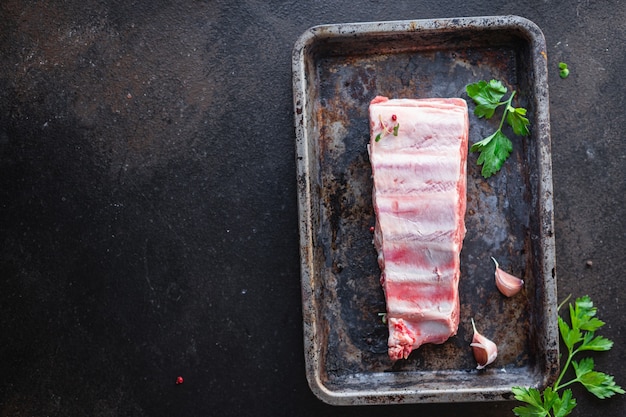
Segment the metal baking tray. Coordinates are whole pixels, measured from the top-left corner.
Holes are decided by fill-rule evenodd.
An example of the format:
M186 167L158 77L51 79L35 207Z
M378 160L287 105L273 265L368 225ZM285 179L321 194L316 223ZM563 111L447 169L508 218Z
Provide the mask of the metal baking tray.
M512 399L511 386L544 387L553 381L559 369L556 286L546 49L542 32L533 22L517 16L484 17L341 24L312 27L296 41L293 52L293 80L297 159L297 169L304 338L307 378L312 391L326 403L338 405L479 401ZM441 345L423 345L406 360L391 362L387 355L387 329L379 314L386 310L370 228L375 222L371 199L372 180L366 145L369 141L368 104L377 94L393 98L462 97L468 100L470 111L475 107L465 92L465 85L480 80L498 79L517 92L515 105L526 107L532 125L529 137L520 138L505 130L514 142L514 151L500 172L488 179L482 178L475 153L468 156L466 235L461 255L461 308L458 334ZM485 370L478 371L469 345L472 337L471 317L481 333L498 343L499 358ZM503 269L525 279L525 288L510 300L495 289L493 256ZM479 140L497 129L499 116L487 121L470 114L470 144Z

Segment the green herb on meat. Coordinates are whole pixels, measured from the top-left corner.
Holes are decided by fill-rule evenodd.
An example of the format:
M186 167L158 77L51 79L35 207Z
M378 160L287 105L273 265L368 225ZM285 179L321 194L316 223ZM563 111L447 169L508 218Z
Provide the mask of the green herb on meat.
M387 324L387 313L378 313L378 316L381 317L381 320L383 324Z
M576 299L574 306L569 305L570 325L560 316L558 322L561 338L567 349L567 359L554 385L545 389L542 394L537 388L521 387L512 387L516 399L526 404L513 409L514 415L522 417L546 416L551 417L563 417L571 413L576 404L576 400L572 396L572 390L564 388L577 382L582 384L589 392L601 399L608 398L616 394L625 394L624 390L614 382L614 377L594 370L594 362L592 358L585 358L579 361L574 361L573 357L577 354L584 351L607 351L612 348L613 342L602 336L596 336L595 331L606 324L596 317L596 309L588 296ZM576 377L567 382L562 382L566 372L571 364ZM558 393L563 390L562 394Z
M383 130L383 131L378 134L375 138L375 142L379 142L382 138L388 134L392 134L394 136L398 136L399 124L400 123L396 123L396 125L391 129L386 125L382 119L382 115L379 115L379 118L381 126ZM396 122L397 118L395 115L392 115L392 120Z
M502 100L508 90L499 80L486 81L482 80L466 86L466 92L476 105L473 113L480 118L491 118L495 113L498 107L505 106L499 126L494 133L471 146L470 151L480 153L477 163L482 166L482 174L486 179L499 171L513 149L512 141L502 132L505 120L512 129L514 133L521 136L529 135L529 121L526 117L527 110L523 108L515 108L512 104L516 91L513 91L507 100Z

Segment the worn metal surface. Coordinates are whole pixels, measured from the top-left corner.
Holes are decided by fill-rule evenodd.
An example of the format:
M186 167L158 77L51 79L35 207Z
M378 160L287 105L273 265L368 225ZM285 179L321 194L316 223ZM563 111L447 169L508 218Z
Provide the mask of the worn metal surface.
M370 404L499 400L511 398L510 387L516 385L545 386L558 372L558 338L556 326L556 289L548 99L545 44L542 32L531 21L513 16L332 25L312 28L301 36L294 49L294 98L296 123L305 344L309 384L318 397L331 404ZM447 97L467 97L463 88L472 81L499 79L518 92L516 103L528 109L533 131L528 138L514 137L514 151L501 172L487 180L481 177L475 154L469 155L466 224L467 232L461 256L461 321L458 334L443 345L424 345L404 361L391 362L387 355L387 331L378 314L386 310L370 228L374 223L371 175L366 146L369 140L368 104L377 94L394 98ZM500 356L487 371L477 371L469 344L472 336L470 317L475 320L481 332L497 342ZM508 300L495 289L492 256L508 271L526 280L524 291ZM470 116L470 144L495 131L500 119L482 120Z

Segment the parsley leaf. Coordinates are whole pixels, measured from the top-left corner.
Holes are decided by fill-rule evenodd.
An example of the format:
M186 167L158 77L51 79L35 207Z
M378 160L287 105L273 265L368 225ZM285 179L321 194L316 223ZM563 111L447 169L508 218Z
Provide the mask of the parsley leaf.
M588 296L585 296L577 299L574 306L570 306L570 315L573 327L579 328L582 330L591 331L595 331L604 325L604 322L595 317L597 310L593 305L593 303Z
M573 361L572 364L576 374L576 380L584 385L586 389L600 399L608 398L617 393L623 394L626 392L614 383L614 377L601 372L593 371L594 363L593 358L585 358L579 362Z
M554 417L563 417L571 413L577 402L572 397L572 391L568 389L564 391L563 396L559 396L558 392L549 387L545 389L542 396L540 391L535 388L529 388L513 387L513 392L518 401L524 402L529 405L524 406L520 406L513 409L514 414L520 417L539 417L550 416L550 411L552 411Z
M568 324L560 317L558 319L558 324L562 340L569 349L573 349L573 346L583 340L582 334L579 329L574 328L574 329L570 328Z
M612 341L601 336L594 336L593 332L585 333L584 339L584 343L576 350L581 351L607 351L611 349L613 345Z
M507 91L507 89L499 80L492 80L488 83L482 80L477 83L471 84L466 87L467 92L477 105L473 113L480 118L484 117L488 118L492 117L497 107L502 104L500 101Z
M483 177L488 178L499 171L513 149L511 141L502 131L505 120L515 134L523 136L529 135L529 121L526 117L527 112L526 108L517 108L512 106L512 101L516 91L512 92L507 101L501 101L508 91L501 81L493 80L489 82L483 80L466 86L466 92L476 105L473 113L480 118L491 118L499 106L504 106L504 110L500 124L495 133L474 144L469 150L480 153L477 163L483 166L481 173Z
M399 127L399 123L395 125L393 129L393 134L394 136L398 136Z
M517 387L513 387L512 390L516 399L527 404L526 406L520 406L513 409L514 415L521 417L547 416L548 412L545 408L540 391L535 388Z
M522 136L526 136L530 133L528 129L529 121L525 116L528 111L524 108L515 108L509 105L508 112L506 116L508 124L511 126L515 134Z
M571 412L576 405L576 400L572 398L572 390L568 389L564 391L563 396L559 398L557 393L557 398L554 402L552 406L553 413L554 417L562 417L566 416L571 413Z
M472 145L470 149L473 152L481 152L477 161L478 165L482 165L482 175L487 178L499 171L513 149L512 143L507 136L503 134L501 130L497 130L496 132L484 139Z

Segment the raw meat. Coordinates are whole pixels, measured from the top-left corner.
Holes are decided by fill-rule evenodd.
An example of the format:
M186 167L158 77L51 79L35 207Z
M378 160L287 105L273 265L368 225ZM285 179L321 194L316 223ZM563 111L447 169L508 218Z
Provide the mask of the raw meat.
M381 283L385 293L389 331L388 352L392 360L407 358L412 351L425 343L443 343L457 332L459 319L459 299L460 253L465 232L464 218L466 206L466 165L468 146L468 114L466 102L461 98L439 99L389 99L377 96L370 104L369 111L371 140L368 146L373 177L373 201L376 218L374 241L381 273Z

